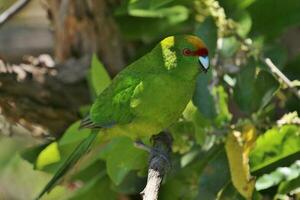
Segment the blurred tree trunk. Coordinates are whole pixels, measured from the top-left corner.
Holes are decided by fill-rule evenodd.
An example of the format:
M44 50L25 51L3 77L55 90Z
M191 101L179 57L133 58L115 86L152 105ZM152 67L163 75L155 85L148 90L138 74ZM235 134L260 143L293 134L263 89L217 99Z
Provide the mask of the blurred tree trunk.
M112 5L107 2L115 3L111 1L99 0L48 0L49 9L48 13L54 29L55 41L54 53L55 57L58 62L63 62L71 58L75 58L79 59L91 54L96 53L107 68L111 75L115 75L124 65L121 40L118 30L112 15Z
M91 54L95 52L113 77L124 66L123 51L120 35L112 15L115 2L102 0L48 0L44 1L51 24L54 36L54 56L57 64L54 68L45 66L43 62L22 64L17 66L11 66L0 62L0 117L4 116L5 120L0 121L0 133L6 131L9 136L12 133L16 124L22 125L27 131L22 131L16 135L25 134L30 134L39 137L48 136L49 135L58 137L71 123L80 118L78 111L81 105L86 105L89 101L89 94L85 79L90 63Z

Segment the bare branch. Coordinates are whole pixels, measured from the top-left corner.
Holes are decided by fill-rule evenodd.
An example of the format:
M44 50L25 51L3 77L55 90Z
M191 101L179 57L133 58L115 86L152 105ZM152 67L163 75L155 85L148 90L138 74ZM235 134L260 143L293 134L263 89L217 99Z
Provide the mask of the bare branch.
M10 18L20 10L28 3L29 3L30 0L19 0L15 3L1 14L0 17L0 26L1 26Z
M300 99L300 91L298 90L297 89L291 80L283 74L273 62L270 58L266 58L262 56L260 56L260 60L265 64L268 66L272 73L276 76L278 80L284 83L295 96L299 99ZM252 51L256 49L248 41L250 39L246 39L242 38L239 34L235 33L234 32L233 36L250 50L248 51Z
M293 82L288 79L277 67L272 61L270 58L264 58L262 57L261 59L270 69L283 83L287 85L287 86L295 96L299 99L300 99L300 91L297 90L295 86L294 88Z
M151 152L151 155L149 165L147 184L143 191L141 193L143 200L157 200L160 187L160 185L164 176L170 167L169 157L169 153L171 152L172 137L167 133L163 132L159 134L154 136L153 137L153 148Z
M11 129L16 125L24 127L33 137L58 136L73 122L79 118L78 107L89 103L89 94L84 81L68 84L58 79L59 72L57 67L51 67L43 66L43 63L37 63L37 65L30 64L10 65L4 63L0 61L0 115L4 115L4 119L0 121L0 131L6 130L6 135L14 136L15 135L21 135L15 132L16 129Z

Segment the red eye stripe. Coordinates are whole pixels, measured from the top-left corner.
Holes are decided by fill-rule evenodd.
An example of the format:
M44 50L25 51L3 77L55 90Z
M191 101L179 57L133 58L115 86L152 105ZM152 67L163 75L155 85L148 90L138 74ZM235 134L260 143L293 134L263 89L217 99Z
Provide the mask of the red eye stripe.
M195 51L191 51L191 50L186 48L186 49L183 50L183 55L188 56L207 56L208 54L208 50L206 48L202 48Z

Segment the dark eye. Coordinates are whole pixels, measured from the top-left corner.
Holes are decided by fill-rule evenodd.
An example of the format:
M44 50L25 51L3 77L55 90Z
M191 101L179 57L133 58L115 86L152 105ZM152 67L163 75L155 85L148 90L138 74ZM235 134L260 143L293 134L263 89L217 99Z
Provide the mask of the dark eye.
M192 51L189 49L185 48L184 50L183 48L183 55L188 56L192 54Z

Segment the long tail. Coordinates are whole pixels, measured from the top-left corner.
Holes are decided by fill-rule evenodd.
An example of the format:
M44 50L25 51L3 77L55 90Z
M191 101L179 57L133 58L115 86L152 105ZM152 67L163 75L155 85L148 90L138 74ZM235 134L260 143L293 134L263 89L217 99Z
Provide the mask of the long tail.
M104 127L99 125L98 125L91 121L90 117L88 116L86 117L81 121L79 129L85 128L94 129L99 129Z
M76 148L67 159L59 168L55 174L52 178L44 188L41 192L36 199L37 200L41 198L44 194L49 192L72 166L74 166L81 157L88 151L91 146L97 135L96 133L92 131L93 132L76 147Z

